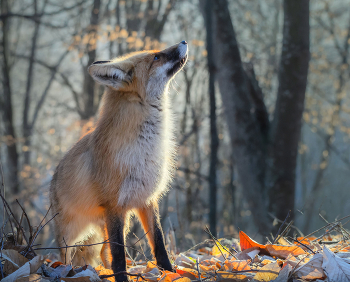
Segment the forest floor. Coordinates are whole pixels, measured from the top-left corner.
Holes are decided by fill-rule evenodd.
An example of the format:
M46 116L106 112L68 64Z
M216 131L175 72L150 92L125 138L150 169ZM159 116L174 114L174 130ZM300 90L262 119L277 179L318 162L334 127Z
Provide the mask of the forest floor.
M208 233L211 239L197 245L185 252L177 253L171 251L171 258L175 272L164 271L157 266L155 261L146 258L136 261L131 258L127 257L127 271L115 274L101 265L94 267L90 265L78 266L65 264L48 255L38 255L36 251L51 248L43 248L35 246L35 240L40 232L50 220L43 224L44 219L36 229L32 227L24 210L20 222L15 219L6 201L4 201L5 207L8 217L14 219L5 223L11 225L11 232L4 232L6 226L1 227L0 277L4 282L21 281L70 281L75 282L96 281L115 281L115 277L122 274L127 275L130 281L188 282L193 281L205 282L210 281L276 281L280 282L289 281L350 281L350 234L343 226L342 221L350 216L344 217L329 223L307 236L295 237L287 236L293 224L283 223L274 239L265 244L260 244L252 239L241 230L237 239L216 239L210 232L207 227L204 231ZM26 222L29 227L29 231L25 232L22 222Z

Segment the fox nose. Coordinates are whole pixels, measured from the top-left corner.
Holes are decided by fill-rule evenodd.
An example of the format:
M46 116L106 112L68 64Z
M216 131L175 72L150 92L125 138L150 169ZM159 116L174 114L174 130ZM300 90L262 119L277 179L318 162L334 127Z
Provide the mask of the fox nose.
M184 39L182 42L181 40L181 43L187 45L187 43Z

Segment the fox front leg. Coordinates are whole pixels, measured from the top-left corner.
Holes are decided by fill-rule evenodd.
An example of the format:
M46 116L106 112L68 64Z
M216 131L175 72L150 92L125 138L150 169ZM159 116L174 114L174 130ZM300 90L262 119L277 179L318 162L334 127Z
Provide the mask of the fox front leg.
M144 207L137 210L139 218L143 226L144 230L147 234L148 241L151 246L153 253L157 261L157 265L164 270L173 271L173 269L168 256L167 252L165 248L164 237L160 222L158 203L152 203L148 206Z
M107 215L107 227L111 253L112 257L112 269L115 274L121 272L126 272L126 256L124 244L124 235L125 215L114 214L113 216L111 215ZM115 281L120 282L128 281L126 274L122 274L115 277Z

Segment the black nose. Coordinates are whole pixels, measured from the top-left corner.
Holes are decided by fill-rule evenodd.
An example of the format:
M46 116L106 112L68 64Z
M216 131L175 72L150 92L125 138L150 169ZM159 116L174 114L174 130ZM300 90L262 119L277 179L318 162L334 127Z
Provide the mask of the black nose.
M184 40L180 42L183 44L187 44L188 43Z

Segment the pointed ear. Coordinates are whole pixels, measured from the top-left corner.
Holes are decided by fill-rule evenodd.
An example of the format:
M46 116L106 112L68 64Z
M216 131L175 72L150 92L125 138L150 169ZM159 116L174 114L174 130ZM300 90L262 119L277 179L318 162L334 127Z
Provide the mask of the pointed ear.
M133 71L131 65L130 67L109 61L97 61L92 64L88 69L89 73L95 81L106 86L110 86L117 89L127 85L132 82L132 75Z

